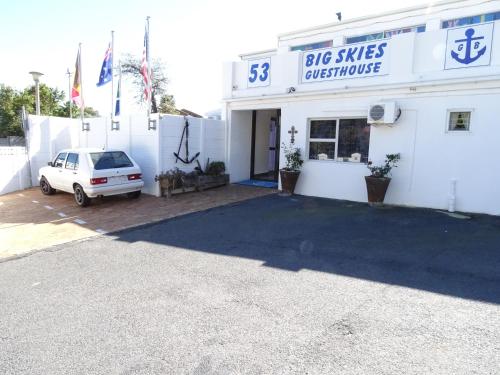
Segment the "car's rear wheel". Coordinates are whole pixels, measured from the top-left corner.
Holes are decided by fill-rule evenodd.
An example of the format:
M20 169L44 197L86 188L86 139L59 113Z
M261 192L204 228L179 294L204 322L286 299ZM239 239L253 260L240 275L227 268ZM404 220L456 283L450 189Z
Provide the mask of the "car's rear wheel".
M40 181L40 188L43 194L46 195L53 195L56 191L56 190L52 188L47 179L43 176Z
M140 197L141 193L140 189L139 191L135 191L133 192L127 193L127 195L129 198L136 199Z
M86 194L83 189L81 185L77 184L74 187L74 197L77 204L81 207L85 207L89 205L90 203L90 199Z

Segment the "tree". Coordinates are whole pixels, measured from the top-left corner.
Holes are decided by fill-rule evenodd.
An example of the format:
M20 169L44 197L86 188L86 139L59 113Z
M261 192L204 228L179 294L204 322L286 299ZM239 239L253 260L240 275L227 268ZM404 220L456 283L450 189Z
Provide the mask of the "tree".
M28 113L35 114L35 86L30 86L21 91L18 91L6 85L0 84L0 137L19 135L23 135L23 131L21 121L21 113L23 106ZM40 111L42 115L49 116L69 117L69 102L63 102L65 94L64 91L52 88L42 83L39 87L40 99ZM86 117L93 117L98 116L98 112L90 107L86 107L84 112ZM78 116L78 110L73 107L74 118Z
M161 97L160 104L158 108L160 113L167 114L173 114L177 115L180 114L180 111L176 109L175 99L174 99L173 95L168 95L168 94Z
M153 59L151 63L152 86L151 103L151 109L152 113L158 113L159 109L163 113L178 113L175 109L175 101L172 95L168 95L166 94L169 81L165 72L165 65L161 59ZM137 89L136 101L139 103L143 102L144 98L143 94L144 88L143 77L141 74L141 59L138 58L130 54L126 54L121 64L122 69L122 73L132 78L132 82ZM170 110L170 112L163 112L162 107L162 101L164 104L164 108Z
M73 104L68 101L65 101L59 108L59 110L57 116L62 117L70 117L70 106L71 104L72 118L76 118L80 117L80 111L78 107L77 107ZM86 118L99 117L99 112L91 107L84 107L84 117Z
M18 94L14 89L8 86L1 84L0 87L0 137L5 137L11 135L23 135L21 124L21 120L18 108L16 102L16 98Z

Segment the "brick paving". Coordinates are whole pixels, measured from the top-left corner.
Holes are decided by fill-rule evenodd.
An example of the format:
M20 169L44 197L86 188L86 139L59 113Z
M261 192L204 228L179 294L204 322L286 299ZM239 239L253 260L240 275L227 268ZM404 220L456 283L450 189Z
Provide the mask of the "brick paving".
M34 188L0 196L0 259L4 259L60 244L99 235L207 209L275 193L277 190L237 185L229 185L224 187L179 195L169 198L160 198L144 195L137 199L130 199L125 196L117 196L94 199L89 207L83 208L78 207L69 193L58 193L52 196L44 196L38 188Z

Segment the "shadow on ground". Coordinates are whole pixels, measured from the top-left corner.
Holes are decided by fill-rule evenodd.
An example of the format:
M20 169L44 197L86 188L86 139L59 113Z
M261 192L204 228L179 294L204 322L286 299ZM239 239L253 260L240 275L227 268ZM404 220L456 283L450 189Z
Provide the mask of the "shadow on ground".
M364 204L298 196L286 197L272 195L229 206L221 207L176 218L152 225L116 234L119 241L132 242L142 241L223 255L248 258L262 261L264 265L294 272L305 269L336 274L383 283L419 289L451 296L500 304L500 218L480 215L468 220L456 219L432 210L399 208L371 208Z

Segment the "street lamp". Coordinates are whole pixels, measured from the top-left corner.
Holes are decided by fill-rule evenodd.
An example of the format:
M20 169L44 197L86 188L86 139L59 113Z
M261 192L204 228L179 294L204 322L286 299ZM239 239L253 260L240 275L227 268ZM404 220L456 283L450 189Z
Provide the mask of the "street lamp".
M40 104L39 85L39 80L43 73L42 73L34 71L28 73L31 74L33 79L35 83L35 87L36 95L35 99L36 109L36 115L40 115Z

